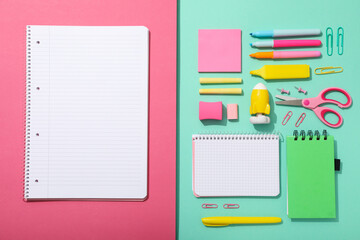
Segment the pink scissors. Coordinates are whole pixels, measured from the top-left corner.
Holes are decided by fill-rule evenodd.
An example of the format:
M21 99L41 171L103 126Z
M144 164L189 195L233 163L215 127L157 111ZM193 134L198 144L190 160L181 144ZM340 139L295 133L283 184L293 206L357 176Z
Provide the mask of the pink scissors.
M335 104L341 108L347 108L351 106L352 102L351 96L344 90L340 88L335 87L331 87L325 89L321 91L317 97L311 98L300 99L288 96L276 95L276 98L284 100L274 102L278 105L301 106L305 108L312 109L316 115L322 122L328 126L335 128L340 127L343 122L342 116L336 111L330 108L326 107L319 107L319 105L327 103ZM343 104L336 100L324 98L326 94L334 91L339 92L345 95L347 99L347 103ZM324 117L326 113L331 113L335 114L338 118L338 122L334 124L327 121Z

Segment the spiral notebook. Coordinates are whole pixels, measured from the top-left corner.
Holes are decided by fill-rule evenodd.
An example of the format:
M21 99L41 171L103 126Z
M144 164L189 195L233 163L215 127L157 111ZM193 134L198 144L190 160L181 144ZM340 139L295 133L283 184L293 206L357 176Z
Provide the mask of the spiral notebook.
M279 136L275 134L263 134L217 135L193 135L193 192L196 197L246 196L276 196L280 193L279 178Z
M334 152L334 137L326 134L320 135L318 131L315 131L315 135L311 130L307 135L303 130L299 136L295 130L295 136L288 136L286 141L287 171L288 179L287 183L288 191L288 214L289 218L336 218L335 190L335 175Z
M24 200L143 200L147 197L148 119L148 79L149 33L147 28L139 26L129 27L121 26L94 27L90 26L27 26L27 80L25 178Z

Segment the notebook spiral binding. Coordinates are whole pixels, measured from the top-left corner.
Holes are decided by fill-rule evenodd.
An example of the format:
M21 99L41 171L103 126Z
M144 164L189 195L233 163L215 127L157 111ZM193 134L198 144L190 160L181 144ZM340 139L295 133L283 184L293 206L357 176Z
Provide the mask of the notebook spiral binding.
M237 133L231 132L233 133L221 132L211 132L209 133L204 133L194 134L193 136L193 140L260 140L281 139L281 135L277 133Z
M26 35L27 35L26 39L27 43L26 54L26 123L25 128L26 126L25 135L26 133L25 142L25 157L24 178L24 197L25 199L29 197L29 187L30 181L29 177L30 159L30 124L31 102L31 27L27 25Z
M301 137L301 140L305 140L306 136L306 135L310 138L308 139L311 140L315 139L314 136L316 137L316 140L320 140L321 137L322 136L325 137L322 139L327 140L328 135L326 130L323 130L322 135L320 134L318 130L316 130L313 132L312 130L308 130L307 135L305 132L305 130L301 130L299 134L298 130L294 130L293 135L295 137L294 140L300 140Z

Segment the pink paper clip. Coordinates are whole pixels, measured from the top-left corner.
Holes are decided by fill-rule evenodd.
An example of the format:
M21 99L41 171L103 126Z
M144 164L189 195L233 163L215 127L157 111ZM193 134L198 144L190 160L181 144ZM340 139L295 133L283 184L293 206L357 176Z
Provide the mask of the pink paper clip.
M239 208L239 204L225 204L224 203L223 208L228 209L235 209Z
M288 90L286 90L282 88L283 89L278 88L278 92L279 91L282 93L280 94L285 93L289 95L290 93L290 91Z
M218 208L218 206L219 205L215 204L204 203L203 205L202 203L202 208Z
M304 113L302 113L299 118L295 124L295 127L299 127L301 123L302 123L306 116L306 114Z
M289 111L285 116L282 122L282 125L286 125L289 120L293 114L292 111Z

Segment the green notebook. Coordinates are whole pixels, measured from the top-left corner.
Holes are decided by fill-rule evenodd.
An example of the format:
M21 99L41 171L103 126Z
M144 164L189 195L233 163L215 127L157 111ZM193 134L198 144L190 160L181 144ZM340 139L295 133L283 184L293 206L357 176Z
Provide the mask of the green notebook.
M288 196L288 214L289 218L336 218L335 193L335 178L334 155L334 140L333 136L315 136L311 138L310 136L298 137L288 136L286 149L287 153Z

